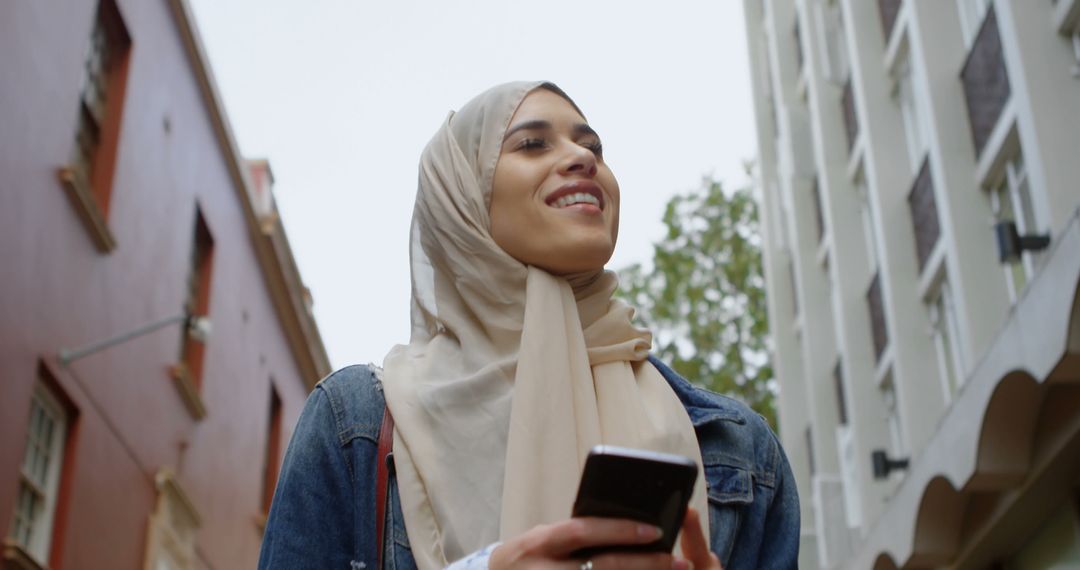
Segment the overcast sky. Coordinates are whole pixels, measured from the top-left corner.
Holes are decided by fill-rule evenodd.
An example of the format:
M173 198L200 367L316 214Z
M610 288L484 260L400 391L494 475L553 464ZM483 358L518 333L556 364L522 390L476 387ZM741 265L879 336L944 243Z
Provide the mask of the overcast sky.
M390 0L190 0L242 154L269 159L276 179L275 194L300 271L315 300L314 312L333 366L381 361L392 345L408 341L409 284L407 242L420 151L448 113L488 87L506 81L544 79L557 83L574 98L604 140L605 156L619 180L622 193L621 232L611 269L650 260L653 242L662 237L661 210L671 195L698 187L703 174L713 174L730 186L748 183L740 165L757 152L741 0L646 2L619 0L520 2L509 0Z

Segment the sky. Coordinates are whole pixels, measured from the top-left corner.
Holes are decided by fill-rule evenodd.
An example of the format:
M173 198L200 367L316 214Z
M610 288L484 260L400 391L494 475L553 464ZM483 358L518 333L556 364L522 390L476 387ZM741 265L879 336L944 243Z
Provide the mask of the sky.
M492 85L513 80L551 80L572 96L604 141L605 158L620 182L622 205L619 241L609 269L650 262L653 243L663 237L662 210L671 196L699 187L703 175L715 176L731 188L749 184L741 164L757 154L742 1L730 0L649 2L618 0L520 2L511 0L304 0L190 0L230 122L244 157L269 159L275 178L275 197L304 283L312 290L315 317L334 368L356 363L380 362L393 345L407 343L409 331L408 231L416 188L418 155L449 112Z

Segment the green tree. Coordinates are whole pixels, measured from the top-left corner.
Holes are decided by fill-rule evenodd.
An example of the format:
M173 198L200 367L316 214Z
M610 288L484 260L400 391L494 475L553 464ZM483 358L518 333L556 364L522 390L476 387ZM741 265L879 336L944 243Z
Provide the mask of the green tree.
M705 176L701 188L673 197L667 204L663 219L667 231L665 237L655 245L651 270L636 264L620 271L620 295L639 310L638 317L654 332L654 351L681 375L711 390L737 398L751 406L776 428L775 383L766 343L768 329L757 206L748 188L727 193L718 181Z

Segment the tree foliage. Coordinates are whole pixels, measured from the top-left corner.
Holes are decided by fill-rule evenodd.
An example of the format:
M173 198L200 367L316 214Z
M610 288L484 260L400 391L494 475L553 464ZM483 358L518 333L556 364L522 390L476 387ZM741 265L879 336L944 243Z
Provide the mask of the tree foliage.
M711 390L737 398L748 404L776 427L775 386L766 343L768 328L757 207L748 188L727 193L719 182L706 176L700 189L673 197L667 204L663 219L667 233L655 246L651 270L638 263L620 271L621 295L639 310L639 318L654 332L654 351L681 375Z

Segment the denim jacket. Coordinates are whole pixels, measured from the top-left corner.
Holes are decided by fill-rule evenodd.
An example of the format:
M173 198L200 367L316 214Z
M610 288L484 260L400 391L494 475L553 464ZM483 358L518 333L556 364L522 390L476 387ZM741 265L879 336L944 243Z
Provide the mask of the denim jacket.
M261 548L259 569L375 569L377 563L375 487L378 437L385 403L381 387L370 366L350 366L332 374L317 385L300 416L281 469ZM699 440L707 485L711 547L727 570L796 568L799 541L799 504L793 476L778 440L761 417L736 400L695 387L653 357L649 357L686 408ZM383 550L386 569L415 569L403 518L395 477L390 470Z

